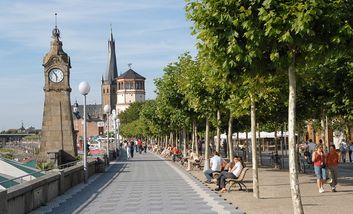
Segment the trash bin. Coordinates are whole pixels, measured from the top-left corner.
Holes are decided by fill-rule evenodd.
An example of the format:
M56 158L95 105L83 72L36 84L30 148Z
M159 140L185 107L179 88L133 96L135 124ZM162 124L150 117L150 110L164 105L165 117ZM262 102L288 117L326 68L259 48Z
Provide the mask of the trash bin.
M101 173L105 172L105 163L102 159L101 160L98 156L95 162L95 172L97 173Z

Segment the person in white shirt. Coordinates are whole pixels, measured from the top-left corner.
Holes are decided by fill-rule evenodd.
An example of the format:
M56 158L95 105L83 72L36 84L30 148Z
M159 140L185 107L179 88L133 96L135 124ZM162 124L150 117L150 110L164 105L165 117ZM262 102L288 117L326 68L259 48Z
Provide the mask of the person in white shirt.
M316 145L312 140L313 139L309 139L308 148L308 152L309 150L310 156L309 158L310 160L315 149Z
M225 187L225 182L226 178L233 178L235 179L239 177L244 167L243 163L240 157L236 156L235 156L233 160L235 164L234 166L229 172L225 171L221 172L221 173L218 179L218 188L214 189L217 191L221 190L221 192L224 192L228 190Z
M220 157L218 152L216 151L215 150L214 155L210 160L210 163L211 169L205 170L204 173L205 177L206 175L207 181L206 179L205 183L211 183L212 176L213 172L221 172L222 163L224 162L222 158Z

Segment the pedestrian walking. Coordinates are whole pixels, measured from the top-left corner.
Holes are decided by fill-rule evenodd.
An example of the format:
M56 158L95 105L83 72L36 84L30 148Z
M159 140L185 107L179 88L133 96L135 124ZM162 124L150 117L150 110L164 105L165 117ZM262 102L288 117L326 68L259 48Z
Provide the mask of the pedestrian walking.
M226 159L227 155L227 143L226 139L223 139L222 141L222 145L224 153L224 156Z
M131 150L130 148L130 155L132 159L134 155L134 141L132 141L130 142L130 146Z
M346 162L347 146L346 141L345 143L343 139L340 145L341 159L342 163L345 163Z
M143 142L144 153L148 152L147 151L147 142Z
M312 161L314 164L314 169L317 180L317 186L319 190L319 193L323 193L324 191L323 185L326 181L326 158L325 153L323 149L323 145L322 144L318 144L316 147L316 151L314 152L312 157Z
M352 158L353 148L353 143L351 142L348 147L349 153L349 162L352 162Z
M131 158L131 145L130 144L126 142L126 147L127 157L128 159Z
M312 159L312 155L315 150L316 144L311 140L313 139L309 139L308 146L308 151L310 155L310 157L308 158Z
M331 144L329 153L327 155L327 165L329 172L331 180L328 182L330 184L332 192L336 192L337 179L338 175L338 164L339 156L337 153L336 148L334 144Z

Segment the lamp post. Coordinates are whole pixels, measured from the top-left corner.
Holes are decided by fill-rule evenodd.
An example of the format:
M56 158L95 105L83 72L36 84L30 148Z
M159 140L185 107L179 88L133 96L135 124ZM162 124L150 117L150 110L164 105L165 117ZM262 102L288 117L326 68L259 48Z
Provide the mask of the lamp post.
M75 119L74 130L79 130L79 128L77 123L77 119L81 118L80 117L79 114L80 114L79 110L79 106L77 102L77 100L76 100L73 106L73 114L75 115ZM81 144L79 144L80 146L81 149ZM77 140L77 135L76 138Z
M89 92L90 90L90 86L88 82L84 81L80 83L78 88L80 93L84 96L84 105L83 110L84 128L84 136L83 140L84 154L84 161L83 159L84 165L84 183L87 183L88 178L87 161L87 148L86 144L87 130L86 111L86 96Z
M107 162L109 165L109 159L110 161L109 156L109 118L111 109L110 105L105 105L104 107L104 111L107 115Z
M116 120L117 119L116 110L113 109L112 112L112 120L114 135L114 141L115 141L114 143L115 147L114 145L116 157L116 160L118 156L117 155L117 129L116 131L117 127Z
M120 127L118 126L120 126L120 122L119 118L116 119L117 129L117 142L119 146L118 145L119 151L120 153L120 130L119 132Z

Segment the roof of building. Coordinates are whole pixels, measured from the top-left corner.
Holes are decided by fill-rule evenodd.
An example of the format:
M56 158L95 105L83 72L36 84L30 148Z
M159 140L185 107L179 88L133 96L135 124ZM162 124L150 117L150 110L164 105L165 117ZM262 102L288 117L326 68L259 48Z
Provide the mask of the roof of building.
M33 177L39 177L45 174L41 172L37 169L29 166L29 165L19 163L19 162L3 158L0 158L0 168L2 169L0 175L0 188L8 188L14 185L18 184L18 182L16 181L12 181L10 180L18 177L25 176L30 174L32 178ZM30 176L28 176L23 178L23 180L28 181L26 180L31 180Z
M142 76L130 68L129 70L128 70L124 73L119 76L118 79L141 79L145 80L146 78Z
M85 106L87 107L86 108L87 120L90 121L101 121L103 117L103 112L102 108L100 104L89 104ZM78 105L78 113L72 112L73 114L74 119L78 119L82 118L83 114L83 105Z

